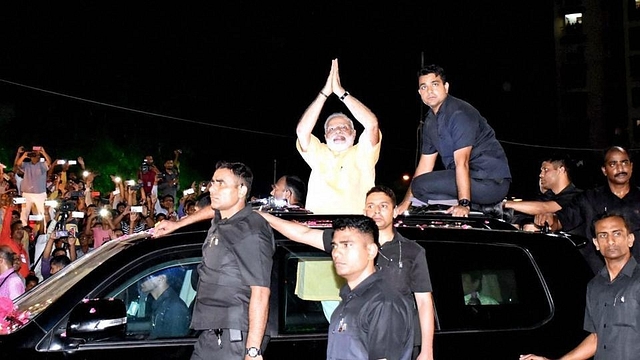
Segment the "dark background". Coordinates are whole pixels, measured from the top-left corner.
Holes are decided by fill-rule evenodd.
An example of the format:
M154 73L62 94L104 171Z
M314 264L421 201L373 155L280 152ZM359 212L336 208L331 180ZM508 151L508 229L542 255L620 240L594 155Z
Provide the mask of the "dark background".
M295 149L295 125L326 80L332 58L339 58L342 85L377 114L383 135L381 156L377 166L377 182L402 190L401 174L412 174L416 163L417 128L425 110L418 97L416 74L422 63L436 63L446 68L451 94L472 103L488 119L508 154L514 178L512 193L516 196L536 191L539 163L548 152L563 151L563 135L553 131L556 121L552 1L529 2L404 1L382 4L351 1L298 2L293 4L239 1L198 7L193 5L113 4L106 6L73 5L1 6L0 11L0 161L11 164L18 145L44 145L54 158L81 156L96 169L104 159L137 163L149 152L160 163L173 156L173 149L182 149L181 166L189 180L210 177L216 160L245 161L256 173L255 195L266 195L275 176L297 174L306 180L309 170ZM347 110L335 96L327 102L319 123L331 112ZM98 153L106 140L122 151L107 155ZM574 152L581 158L599 158L599 151L584 149ZM321 125L314 133L322 139ZM600 163L588 164L597 172Z

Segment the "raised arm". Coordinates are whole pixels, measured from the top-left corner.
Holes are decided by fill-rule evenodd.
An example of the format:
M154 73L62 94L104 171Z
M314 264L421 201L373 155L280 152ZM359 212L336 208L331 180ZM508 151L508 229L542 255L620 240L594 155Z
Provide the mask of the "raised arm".
M323 230L313 229L306 226L280 218L268 213L260 211L255 211L259 214L269 223L271 227L286 237L294 241L308 245L324 251L323 234Z
M310 142L312 131L315 126L321 111L328 97L333 93L332 86L332 78L334 71L336 71L337 64L334 60L328 77L324 86L320 92L319 92L314 100L305 111L299 121L296 130L297 138L302 151L307 151Z
M364 130L361 136L362 140L368 140L372 146L377 145L380 140L380 135L377 117L373 113L373 112L356 98L348 93L342 86L340 82L338 60L334 59L332 62L332 68L331 75L333 93L337 95L344 103L353 115L357 121L363 125Z

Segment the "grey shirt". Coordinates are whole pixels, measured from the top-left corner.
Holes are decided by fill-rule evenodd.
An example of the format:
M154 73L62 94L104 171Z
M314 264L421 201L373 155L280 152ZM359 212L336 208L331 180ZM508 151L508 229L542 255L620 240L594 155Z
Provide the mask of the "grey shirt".
M597 335L597 348L594 360L607 359L625 360L638 359L640 352L640 266L632 256L616 278L611 282L606 266L589 282L587 289L586 306L584 325L584 330Z
M48 166L43 162L39 162L34 164L29 161L24 161L20 166L24 173L23 179L21 183L21 193L33 193L37 194L42 193L46 193L46 186L47 174Z

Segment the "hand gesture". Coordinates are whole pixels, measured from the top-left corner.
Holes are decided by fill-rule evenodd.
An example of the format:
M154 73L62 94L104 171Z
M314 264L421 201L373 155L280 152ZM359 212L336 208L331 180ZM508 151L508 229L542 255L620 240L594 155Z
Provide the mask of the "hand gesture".
M334 64L332 60L332 64L330 72L328 76L325 84L321 91L322 95L328 96L332 94L333 92L332 84L333 80L334 68Z
M82 157L78 157L77 160L78 163L83 169L85 165L83 158Z
M20 146L18 149L18 153L20 154L25 153L25 149L24 146Z
M340 96L344 95L345 91L343 87L341 86L339 74L338 59L334 59L333 61L332 59L332 87L333 93L340 97Z

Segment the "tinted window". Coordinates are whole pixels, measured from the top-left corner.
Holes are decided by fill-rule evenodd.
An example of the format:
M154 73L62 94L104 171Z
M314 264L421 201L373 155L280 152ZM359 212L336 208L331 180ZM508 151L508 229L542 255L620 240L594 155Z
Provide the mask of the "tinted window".
M333 279L337 280L332 264L331 257L326 253L320 251L314 252L305 251L301 252L295 252L290 248L286 248L287 254L283 257L281 278L280 283L282 287L280 302L280 311L281 317L280 333L289 334L299 334L326 333L328 328L328 317L323 309L327 310L333 308L337 305L338 294ZM333 276L332 280L328 278Z
M514 245L441 242L424 242L434 291L433 292L438 322L440 331L517 329L530 328L541 325L551 317L552 306L547 295L546 287L528 253L524 249Z

